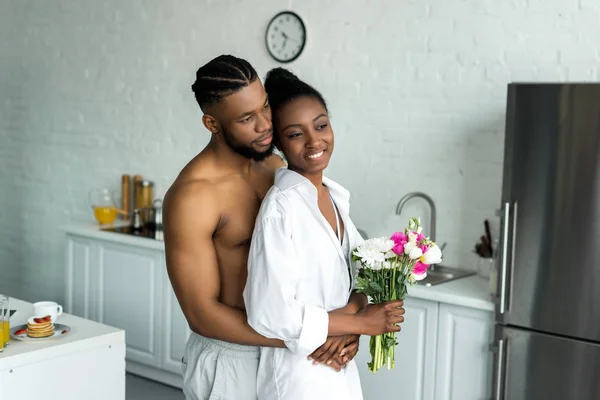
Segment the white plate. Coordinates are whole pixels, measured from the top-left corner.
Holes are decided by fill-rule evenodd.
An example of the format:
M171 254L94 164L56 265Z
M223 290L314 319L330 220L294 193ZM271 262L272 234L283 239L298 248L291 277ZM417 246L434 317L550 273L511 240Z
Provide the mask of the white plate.
M38 342L47 340L56 339L66 336L70 332L71 328L69 326L57 323L54 324L55 327L54 334L51 336L40 338L33 338L28 336L26 332L18 335L15 334L16 331L27 328L27 324L13 327L10 330L10 334L11 338L22 341L27 342Z

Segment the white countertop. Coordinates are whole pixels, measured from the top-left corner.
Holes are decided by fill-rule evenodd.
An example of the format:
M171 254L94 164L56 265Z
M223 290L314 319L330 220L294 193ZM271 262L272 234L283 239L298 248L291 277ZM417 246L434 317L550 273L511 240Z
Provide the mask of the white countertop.
M35 343L22 341L11 338L9 343L0 356L0 371L76 353L111 345L125 344L125 331L68 314L64 313L58 317L56 322L71 327L70 333ZM33 304L10 297L10 309L18 310L10 319L11 328L27 323L27 319L33 315Z
M428 287L416 284L408 288L408 297L445 303L493 312L494 307L489 290L488 280L475 275Z
M63 230L70 234L92 238L117 243L156 250L164 251L164 242L154 239L126 234L102 230L98 224L94 223L75 223L63 227ZM125 221L123 222L116 222L115 224L108 226L104 226L101 228L117 227L129 225L129 223Z

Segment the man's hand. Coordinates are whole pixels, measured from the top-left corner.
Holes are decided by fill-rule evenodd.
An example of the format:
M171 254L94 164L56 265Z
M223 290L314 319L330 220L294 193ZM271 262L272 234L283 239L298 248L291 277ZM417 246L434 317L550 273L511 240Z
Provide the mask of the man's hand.
M313 360L313 364L323 363L338 371L345 367L348 362L354 358L358 351L359 335L343 335L341 336L337 336L329 337L326 342L309 356L309 360Z
M344 366L355 357L358 352L359 348L359 343L360 335L348 335L346 344L344 348L341 353L343 360Z

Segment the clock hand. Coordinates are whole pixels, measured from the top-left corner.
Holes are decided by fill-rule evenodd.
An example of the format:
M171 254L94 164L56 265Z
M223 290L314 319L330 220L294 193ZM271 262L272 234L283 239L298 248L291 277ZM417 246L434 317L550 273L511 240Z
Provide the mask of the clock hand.
M298 40L295 39L288 36L285 32L281 32L283 37L287 40L288 39L297 43L298 43Z

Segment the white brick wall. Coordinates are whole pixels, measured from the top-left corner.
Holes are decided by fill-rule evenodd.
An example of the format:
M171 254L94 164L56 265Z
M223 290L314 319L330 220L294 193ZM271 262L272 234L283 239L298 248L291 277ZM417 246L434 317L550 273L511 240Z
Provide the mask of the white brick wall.
M263 34L269 18L282 9L292 8L304 18L309 30L309 42L303 55L289 67L322 90L330 104L338 145L328 174L348 187L354 195L353 214L357 224L371 234L384 233L400 196L417 189L431 194L438 207L438 242L447 242L446 264L474 267L474 258L470 251L481 231L483 218L491 218L497 228L494 209L499 207L506 85L510 80L598 80L600 2L593 0L428 0L380 1L354 0L256 1L210 0L146 1L0 0L0 291L32 300L45 298L63 301L65 240L58 226L73 220L93 220L84 203L87 190L107 186L118 188L121 173L140 174L156 181L158 194L162 195L178 171L209 139L190 89L196 68L217 54L230 52L246 58L264 75L275 64L265 52ZM412 212L428 216L418 201L400 221L404 223Z

